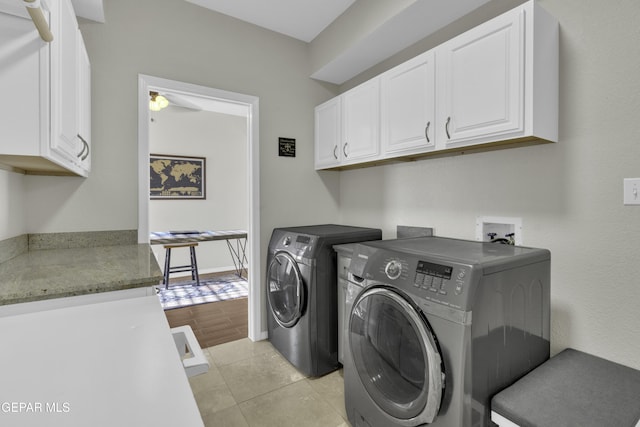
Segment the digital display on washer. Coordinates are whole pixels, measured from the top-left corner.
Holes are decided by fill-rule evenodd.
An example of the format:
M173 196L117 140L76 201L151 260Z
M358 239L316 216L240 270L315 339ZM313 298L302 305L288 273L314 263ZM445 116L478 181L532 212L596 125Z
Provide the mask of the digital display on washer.
M297 235L296 242L298 243L309 244L311 239L309 236L303 236L299 235L298 237Z
M450 279L453 271L453 267L439 264L432 263L424 261L418 261L417 273L421 273L427 275L438 277L446 279Z

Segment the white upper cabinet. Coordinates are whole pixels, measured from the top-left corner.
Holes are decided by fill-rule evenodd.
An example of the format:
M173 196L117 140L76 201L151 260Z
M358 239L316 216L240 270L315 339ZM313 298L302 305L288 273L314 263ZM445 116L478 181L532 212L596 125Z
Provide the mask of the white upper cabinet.
M518 139L542 139L551 142L557 142L558 56L558 22L534 2L528 2L451 40L436 48L438 91L438 133L441 149Z
M342 100L342 164L349 164L369 160L373 160L379 156L380 150L379 140L380 128L380 92L379 79L375 78L364 83L348 91L341 96Z
M51 148L74 163L83 145L78 137L79 125L78 121L79 79L78 42L79 32L75 15L70 0L60 0L55 3L58 9L52 21L52 31L55 36L51 46L52 51L51 62L52 124L52 137Z
M83 39L82 37L78 37L78 84L78 134L78 138L82 145L80 152L76 155L80 166L84 174L88 174L91 168L91 68L90 63Z
M90 133L90 65L70 0L41 1L41 6L53 35L53 41L48 43L41 40L35 27L21 2L0 1L0 93L7 94L11 101L0 107L2 122L0 129L0 162L26 172L35 174L88 176L90 168L89 156L83 158L89 149Z
M24 7L17 2L1 1L0 6L0 90L3 100L0 104L0 153L3 155L0 162L15 159L20 159L49 148L49 102L50 98L48 73L50 58L49 44L41 39ZM50 12L43 3L45 18L50 19Z
M381 156L362 156L358 162L370 162L402 157L417 157L440 153L484 148L489 146L558 141L559 30L557 21L533 0L524 4L460 35L388 71L359 87L381 83L380 108ZM369 98L370 105L362 101L351 113L374 118L373 109L379 105ZM344 161L324 167L339 167L351 163ZM376 127L370 124L360 128L368 132ZM360 140L376 141L374 134ZM343 132L343 140L349 141L348 135Z
M315 169L323 169L339 167L377 159L380 153L380 119L379 102L380 92L379 79L373 79L344 93L320 105L315 108Z
M339 166L342 160L341 111L341 97L336 97L320 105L315 108L315 169L321 169L331 167Z
M388 71L381 75L381 136L382 156L386 158L431 150L435 147L435 76L434 51L428 51Z

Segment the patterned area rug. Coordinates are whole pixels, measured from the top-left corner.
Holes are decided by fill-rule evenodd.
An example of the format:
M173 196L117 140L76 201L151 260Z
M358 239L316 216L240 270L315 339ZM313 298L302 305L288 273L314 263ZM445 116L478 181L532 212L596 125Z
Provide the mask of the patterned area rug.
M246 279L241 278L234 274L230 274L213 279L203 280L200 281L200 286L195 286L195 281L182 282L169 285L169 289L165 289L163 285L158 285L156 289L162 306L164 310L194 305L245 297L248 297L248 283Z

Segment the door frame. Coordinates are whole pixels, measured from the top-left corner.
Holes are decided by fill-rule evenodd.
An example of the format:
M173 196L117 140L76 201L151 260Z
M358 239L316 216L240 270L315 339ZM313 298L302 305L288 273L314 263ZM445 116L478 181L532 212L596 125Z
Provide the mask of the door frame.
M260 304L260 292L261 286L260 273L260 215L259 156L259 101L258 97L147 75L139 74L138 79L138 235L138 243L149 243L149 175L148 160L150 152L149 145L149 129L150 115L148 106L150 90L169 92L174 91L248 107L247 129L248 215L248 258L249 262L248 277L249 286L248 305L248 336L253 342L266 338L261 329L262 308Z

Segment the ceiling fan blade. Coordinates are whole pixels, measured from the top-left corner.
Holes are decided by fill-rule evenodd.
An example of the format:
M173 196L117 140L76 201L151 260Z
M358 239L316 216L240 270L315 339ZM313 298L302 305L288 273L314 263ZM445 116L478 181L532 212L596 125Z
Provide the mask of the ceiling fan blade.
M194 110L199 111L203 110L203 108L186 97L173 93L167 93L162 95L169 100L170 104L181 107Z

